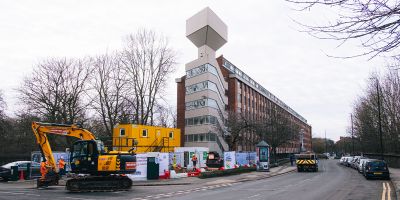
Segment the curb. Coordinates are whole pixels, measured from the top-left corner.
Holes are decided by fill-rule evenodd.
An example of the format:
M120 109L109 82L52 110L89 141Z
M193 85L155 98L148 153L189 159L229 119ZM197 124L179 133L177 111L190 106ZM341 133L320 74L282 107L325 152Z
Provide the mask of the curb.
M157 186L172 185L190 185L194 183L186 182L188 183L172 183L158 184L154 183L144 184L132 184L132 188L134 186Z
M397 186L397 182L399 182L398 184L400 185L400 183L399 181L395 181L391 180L391 182L395 190L396 199L399 200L400 194L400 188L398 187Z
M294 172L297 169L292 169L294 170L290 170L286 172L280 173L279 172L277 173L272 174L264 176L261 176L256 178L250 179L245 179L247 178L239 180L235 181L237 182L246 182L250 181L261 180L267 178L273 177L286 174Z
M294 171L297 169L294 169L281 173L280 172L287 168L283 167L281 167L277 172L266 175L265 175L250 179L245 178L233 181L235 183L252 181L257 180L259 180L272 177L286 174ZM131 186L156 186L173 185L189 185L194 184L196 183L189 182L186 182L182 183L150 183L134 184Z
M267 178L273 177L290 173L294 172L297 169L293 169L282 173L279 172L285 169L284 168L274 173L257 177L258 178L253 178L249 179L245 178L237 180L234 180L232 183L246 182L250 181L261 180ZM164 183L159 184L155 183L141 184L134 184L131 186L156 186L173 185L187 185L196 184L194 183L189 182L185 183L168 183L162 184ZM217 183L216 185L218 185Z

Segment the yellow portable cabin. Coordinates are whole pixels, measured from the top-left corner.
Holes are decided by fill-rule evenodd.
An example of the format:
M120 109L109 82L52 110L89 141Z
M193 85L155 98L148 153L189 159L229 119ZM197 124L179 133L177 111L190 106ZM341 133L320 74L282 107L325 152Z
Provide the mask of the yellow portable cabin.
M139 125L133 124L117 124L113 130L113 144L114 150L129 151L134 145L135 139L137 142L136 149L134 152L138 153L151 152L173 152L175 147L181 147L181 134L180 129L154 126Z

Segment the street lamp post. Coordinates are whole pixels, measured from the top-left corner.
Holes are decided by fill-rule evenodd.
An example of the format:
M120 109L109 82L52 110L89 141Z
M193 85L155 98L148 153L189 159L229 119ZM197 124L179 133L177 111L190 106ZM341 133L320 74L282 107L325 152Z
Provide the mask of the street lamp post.
M325 131L325 153L327 153L327 142L326 133L326 129Z
M354 156L354 140L353 125L353 117L351 113L351 129L352 143L352 153Z
M377 77L376 80L376 84L377 94L378 110L378 129L380 137L380 141L381 159L384 160L384 158L383 151L384 153L383 146L382 132L381 117L381 105L380 100L379 83Z

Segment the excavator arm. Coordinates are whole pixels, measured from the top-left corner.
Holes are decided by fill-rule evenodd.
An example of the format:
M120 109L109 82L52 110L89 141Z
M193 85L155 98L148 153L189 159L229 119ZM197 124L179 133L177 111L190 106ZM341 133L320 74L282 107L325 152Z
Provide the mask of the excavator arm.
M70 137L74 137L78 138L82 140L95 140L95 135L85 129L79 127L75 125L69 125L49 123L32 122L32 129L34 134L36 138L37 144L39 145L44 161L48 161L48 163L53 170L54 171L58 171L57 165L52 153L52 150L48 139L47 134L53 134L65 136Z

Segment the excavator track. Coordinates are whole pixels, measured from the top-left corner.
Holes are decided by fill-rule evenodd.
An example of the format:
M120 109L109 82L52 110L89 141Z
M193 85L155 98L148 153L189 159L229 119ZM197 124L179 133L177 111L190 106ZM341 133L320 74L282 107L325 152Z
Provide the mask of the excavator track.
M114 176L89 176L76 178L68 180L66 184L66 189L71 192L96 192L117 191L122 191L129 190L132 186L132 180L130 179L126 176L116 175L112 175Z

